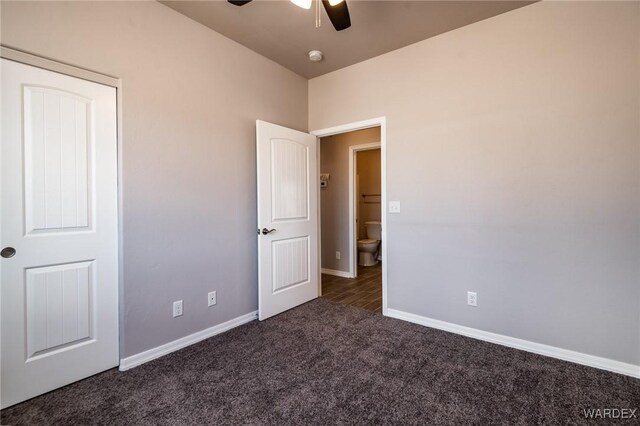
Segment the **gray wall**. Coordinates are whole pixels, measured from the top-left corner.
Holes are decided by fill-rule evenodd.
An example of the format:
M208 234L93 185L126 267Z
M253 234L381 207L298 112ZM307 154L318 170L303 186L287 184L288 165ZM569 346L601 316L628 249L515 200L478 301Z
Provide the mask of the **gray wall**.
M387 199L402 201L402 213L388 215L388 306L393 309L629 363L640 365L640 2L541 2L462 28L309 81L310 129L319 129L380 116L387 116ZM478 291L478 308L466 307L466 291Z
M372 196L372 194L381 194L381 149L374 149L372 150L360 151L356 153L357 161L357 177L358 187L357 192L358 208L357 212L358 226L358 239L367 238L366 231L366 221L381 221L381 196Z
M1 40L4 45L123 78L123 178L124 274L122 356L129 356L250 312L257 309L257 269L255 157L255 119L261 119L301 130L307 130L307 81L284 68L158 3L146 2L2 3L2 27ZM184 316L172 319L171 302L184 299ZM206 296L210 290L217 290L218 305L207 309Z
M320 141L320 173L331 173L328 187L321 190L321 267L338 271L349 272L349 146L380 142L380 128L377 127L323 138ZM341 251L341 259L337 260L335 255L336 251Z
M424 316L640 365L640 98L640 4L636 2L542 2L456 30L308 82L309 128L317 129L384 115L388 121L388 199L402 201L402 214L389 216L389 307ZM123 154L124 262L123 355L129 356L256 309L255 167L254 120L258 118L302 130L307 128L307 82L291 72L155 2L2 3L2 44L123 78L124 149ZM171 319L171 300L185 300L185 316ZM465 307L465 291L478 291L479 307ZM218 306L206 309L206 291L218 289Z

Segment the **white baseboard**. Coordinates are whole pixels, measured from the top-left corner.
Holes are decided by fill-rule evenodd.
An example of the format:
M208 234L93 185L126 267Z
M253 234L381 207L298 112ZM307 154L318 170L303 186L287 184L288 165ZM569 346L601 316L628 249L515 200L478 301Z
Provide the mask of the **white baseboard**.
M387 309L386 316L441 330L509 347L592 367L617 373L633 377L640 378L640 366L582 353L533 342L467 327L393 309Z
M192 334L157 347L145 351L126 358L120 359L119 370L124 371L183 348L208 338L224 332L257 319L258 312L254 311L201 331Z
M321 268L321 273L345 278L353 278L351 274L349 272L334 270L325 268Z

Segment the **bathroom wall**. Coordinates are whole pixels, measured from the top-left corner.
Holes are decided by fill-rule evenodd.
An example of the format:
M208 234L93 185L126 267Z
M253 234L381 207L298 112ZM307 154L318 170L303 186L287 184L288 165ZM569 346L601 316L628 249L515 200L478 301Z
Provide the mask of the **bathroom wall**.
M381 221L381 149L375 149L357 152L358 200L358 239L366 238L366 234L365 221ZM370 196L373 194L378 194L378 196Z
M381 116L387 117L387 199L401 201L401 214L387 214L388 265L388 306L392 309L640 366L640 106L640 2L566 2L542 1L438 36L309 81L310 130L320 129ZM478 307L466 306L466 291L478 292Z
M349 272L349 146L380 142L380 128L377 127L321 138L320 143L320 173L330 173L330 180L327 188L321 189L321 268L345 272ZM336 251L340 251L341 259L336 259Z
M155 1L97 2L2 2L1 6L1 40L4 45L122 78L123 149L122 160L124 288L121 297L121 356L129 356L257 310L257 270L255 120L260 119L305 131L307 124L307 80ZM172 300L184 300L184 316L172 318ZM207 308L206 293L216 289L218 302L215 307Z

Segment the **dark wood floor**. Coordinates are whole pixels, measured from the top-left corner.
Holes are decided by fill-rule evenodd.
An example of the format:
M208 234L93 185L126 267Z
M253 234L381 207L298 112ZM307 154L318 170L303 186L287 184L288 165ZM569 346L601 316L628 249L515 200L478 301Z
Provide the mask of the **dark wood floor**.
M354 279L338 277L330 275L322 274L322 297L340 303L358 307L380 313L382 312L382 267L380 262L377 265L368 267L358 267L358 277Z

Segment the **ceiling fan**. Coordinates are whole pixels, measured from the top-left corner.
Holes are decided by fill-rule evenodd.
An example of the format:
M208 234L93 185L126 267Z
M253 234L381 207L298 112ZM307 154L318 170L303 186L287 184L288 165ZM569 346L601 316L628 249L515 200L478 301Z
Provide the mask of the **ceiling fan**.
M328 16L336 31L341 31L351 26L349 11L345 0L322 0L322 4ZM289 0L294 4L305 9L310 9L312 4L313 0ZM228 0L228 2L236 6L242 6L253 1L251 0ZM316 20L316 27L319 27L319 4L316 10L317 15Z

